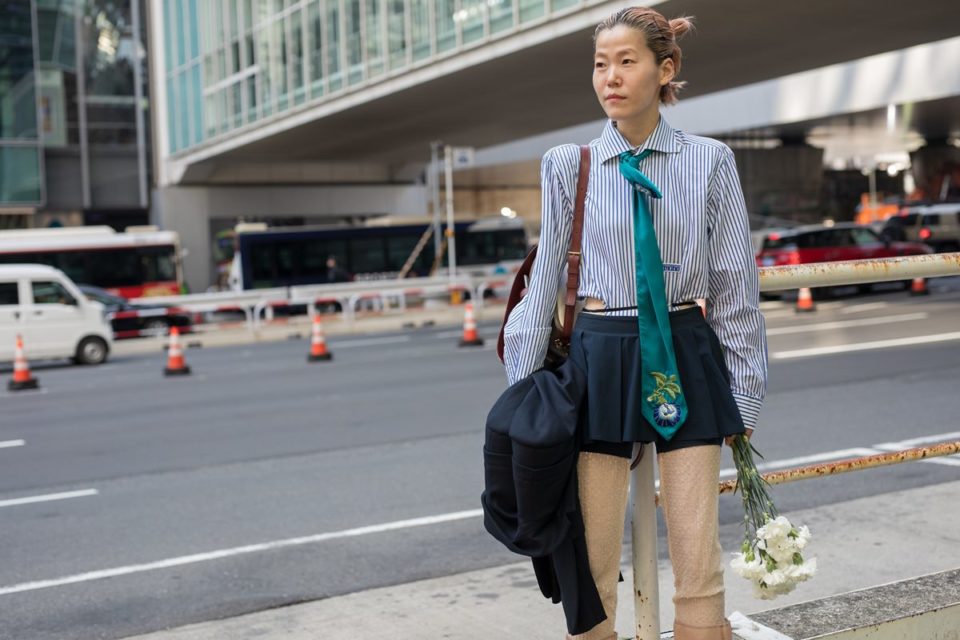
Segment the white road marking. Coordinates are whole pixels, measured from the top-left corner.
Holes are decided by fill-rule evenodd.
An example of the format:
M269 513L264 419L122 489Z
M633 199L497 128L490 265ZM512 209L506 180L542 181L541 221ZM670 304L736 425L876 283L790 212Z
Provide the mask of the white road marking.
M860 351L881 349L932 343L960 340L960 332L947 333L867 342L778 352L771 354L773 359L781 360Z
M749 618L736 610L729 618L731 626L736 635L744 640L793 640L792 638L773 629L765 626Z
M762 314L766 320L783 319L781 318L799 317L796 311L792 310L788 310L776 311Z
M455 331L450 331L440 332L434 335L438 339L448 339L455 338L463 336L463 330L457 330Z
M403 343L410 342L411 338L408 336L392 336L394 337L373 338L344 341L335 341L331 342L331 348L337 349L388 344Z
M851 320L835 321L787 327L779 327L766 330L768 335L779 335L846 328L850 327L878 325L882 324L920 320L927 318L929 314L925 312L918 312L908 314Z
M98 491L94 489L83 490L25 497L0 501L0 507L4 507L68 499L98 495Z
M761 310L770 309L777 309L782 308L786 305L783 301L777 300L770 300L768 301L762 301L759 303L759 307Z
M848 314L857 313L882 309L890 305L886 302L876 302L872 303L866 303L853 305L840 310L840 314Z
M6 448L24 446L26 441L20 440L0 441L0 448Z
M924 436L897 442L891 442L874 445L875 447L880 448L890 446L900 446L909 448L927 444L960 440L960 431L928 436Z
M157 570L229 557L321 542L335 539L352 537L474 518L482 515L481 508L433 516L429 516L302 537L286 539L171 558L154 562L135 565L131 565L73 575L59 578L22 583L0 588L0 595L19 593L120 576Z

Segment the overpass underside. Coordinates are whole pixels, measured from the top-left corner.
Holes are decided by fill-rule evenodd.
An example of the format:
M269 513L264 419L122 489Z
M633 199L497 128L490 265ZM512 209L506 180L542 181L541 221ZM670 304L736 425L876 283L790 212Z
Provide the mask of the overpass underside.
M201 184L248 181L251 165L270 165L266 181L297 182L302 174L313 184L327 172L331 182L343 182L343 172L323 171L327 164L354 166L358 182L406 181L417 174L407 166L428 160L430 140L483 148L580 124L603 116L590 87L592 34L595 23L624 4L617 2L586 2L547 14L540 19L367 80L221 134L166 158L165 184ZM684 67L680 78L689 83L682 97L689 99L783 76L960 35L955 6L941 0L917 0L908 4L870 0L773 3L766 0L670 0L650 3L669 17L682 14L695 16L697 29L683 41ZM304 174L303 163L317 163L318 170ZM284 163L302 167L284 175Z

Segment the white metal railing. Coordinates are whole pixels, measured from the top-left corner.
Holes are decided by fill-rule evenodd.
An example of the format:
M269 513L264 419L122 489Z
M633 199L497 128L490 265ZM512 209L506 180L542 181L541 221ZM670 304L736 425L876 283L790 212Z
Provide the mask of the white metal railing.
M806 287L836 286L932 277L960 275L960 253L950 253L880 259L822 263L760 268L760 289L764 291L795 289ZM654 458L648 450L632 473L631 488L633 499L632 528L632 544L634 583L635 627L637 640L659 640L660 634L656 502ZM886 465L934 455L946 455L960 450L954 445L944 445L935 452L921 451L915 455L888 454ZM797 479L824 475L828 472L819 468L808 473L798 470L779 472L781 477ZM833 464L838 470L851 471L870 466L862 460L845 465ZM730 487L721 485L718 491L729 491Z

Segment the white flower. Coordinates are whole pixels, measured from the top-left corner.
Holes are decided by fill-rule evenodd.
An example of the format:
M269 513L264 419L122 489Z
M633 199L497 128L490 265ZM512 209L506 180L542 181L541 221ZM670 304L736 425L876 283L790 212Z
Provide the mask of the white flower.
M792 592L798 584L813 577L817 570L817 562L815 558L805 560L802 553L812 536L807 526L795 528L786 517L780 516L772 519L768 518L764 525L756 529L756 537L752 540L745 540L742 552L733 554L731 566L737 574L753 583L755 597L767 600Z
M757 530L757 536L768 541L786 538L792 531L793 527L787 518L783 516L768 520L764 526Z

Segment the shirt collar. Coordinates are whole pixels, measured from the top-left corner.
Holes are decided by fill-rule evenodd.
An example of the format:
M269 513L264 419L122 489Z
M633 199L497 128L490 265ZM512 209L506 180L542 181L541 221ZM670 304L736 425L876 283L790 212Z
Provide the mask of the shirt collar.
M608 120L600 137L598 147L601 162L605 162L619 155L625 151L633 151L637 153L646 149L668 153L676 153L680 151L680 146L676 139L675 131L667 122L661 114L657 125L645 142L635 150L618 130L612 120Z

